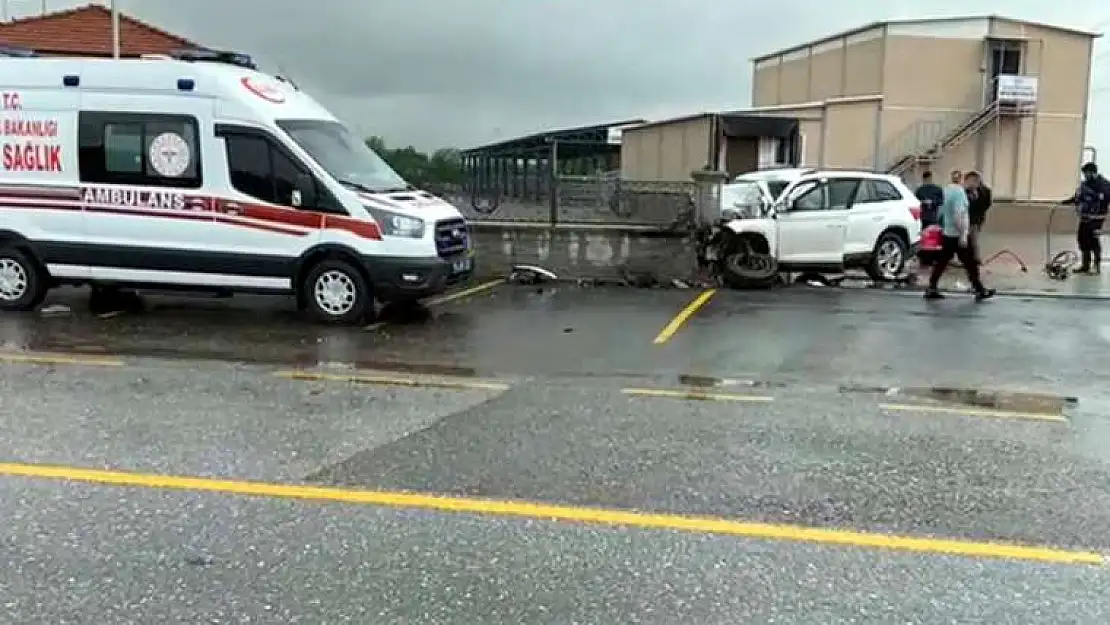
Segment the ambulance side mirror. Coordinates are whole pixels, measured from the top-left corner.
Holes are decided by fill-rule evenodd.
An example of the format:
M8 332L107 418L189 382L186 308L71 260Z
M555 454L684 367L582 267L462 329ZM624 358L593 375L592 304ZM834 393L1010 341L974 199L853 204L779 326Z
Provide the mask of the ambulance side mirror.
M306 174L299 174L296 179L295 187L292 193L291 204L297 208L312 208L316 206L318 201L315 182L311 176Z

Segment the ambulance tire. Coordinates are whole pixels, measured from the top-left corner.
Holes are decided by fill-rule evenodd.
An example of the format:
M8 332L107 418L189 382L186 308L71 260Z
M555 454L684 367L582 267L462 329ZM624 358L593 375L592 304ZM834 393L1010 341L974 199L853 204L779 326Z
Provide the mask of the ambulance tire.
M44 299L49 289L50 277L41 263L25 250L9 245L1 245L0 250L0 311L31 311L37 309Z
M355 266L341 259L329 258L320 261L308 271L301 287L301 300L305 306L310 317L316 322L334 325L351 325L364 323L372 319L374 312L374 297L371 283Z

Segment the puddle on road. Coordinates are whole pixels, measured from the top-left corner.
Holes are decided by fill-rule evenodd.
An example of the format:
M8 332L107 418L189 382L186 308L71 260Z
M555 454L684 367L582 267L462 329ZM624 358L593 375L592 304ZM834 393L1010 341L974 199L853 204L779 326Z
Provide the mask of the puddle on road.
M784 388L787 384L780 382L774 382L763 380L731 378L691 374L678 374L677 379L679 385L684 386L700 388L734 388L738 387L747 388Z
M1079 401L1077 397L1060 395L1051 393L1043 393L951 387L892 387L870 386L840 386L839 392L846 393L881 394L891 397L913 398L941 403L965 405L971 407L1011 412L1046 414L1056 414L1076 406Z

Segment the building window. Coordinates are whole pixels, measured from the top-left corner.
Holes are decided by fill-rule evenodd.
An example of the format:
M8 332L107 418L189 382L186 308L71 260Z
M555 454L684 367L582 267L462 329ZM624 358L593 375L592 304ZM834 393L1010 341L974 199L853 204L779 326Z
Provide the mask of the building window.
M183 188L198 188L202 185L198 124L193 116L99 112L81 112L80 117L80 146L79 157L80 179L82 183L123 184Z

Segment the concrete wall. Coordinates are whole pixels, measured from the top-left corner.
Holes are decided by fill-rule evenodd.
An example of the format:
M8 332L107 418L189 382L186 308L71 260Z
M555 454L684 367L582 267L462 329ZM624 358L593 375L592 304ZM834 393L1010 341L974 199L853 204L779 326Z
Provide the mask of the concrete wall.
M484 222L471 222L471 232L476 251L476 270L479 278L500 277L507 275L514 264L536 264L554 272L561 278L621 281L628 275L650 275L663 284L675 279L688 280L693 276L696 262L693 245L686 233L677 233L651 227L588 225L551 226L535 224Z
M848 99L829 102L826 107L824 129L824 161L822 165L828 167L857 168L870 168L875 166L874 161L880 111L881 99L869 98L865 99Z
M690 180L690 172L704 168L710 161L712 123L710 115L698 115L683 119L656 123L626 129L622 132L621 145L621 178L628 180L653 181L669 181Z
M818 42L757 61L753 69L752 106L758 107L799 104L824 101L828 99L878 94L882 92L883 70L883 28L876 28Z

